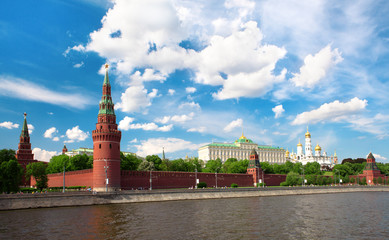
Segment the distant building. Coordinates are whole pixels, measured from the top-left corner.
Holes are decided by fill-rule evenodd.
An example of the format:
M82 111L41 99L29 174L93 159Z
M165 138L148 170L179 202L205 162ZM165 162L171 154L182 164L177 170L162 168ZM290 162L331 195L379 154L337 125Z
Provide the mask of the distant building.
M219 158L224 163L227 159L231 158L235 158L241 160L250 159L250 154L253 149L257 152L260 162L268 162L272 164L276 163L278 164L282 164L286 162L285 154L285 150L282 148L265 145L259 145L248 139L243 135L233 143L213 143L200 147L198 150L199 159L200 159L206 162L210 160L215 160Z
M314 147L315 152L313 155L313 151L311 143L311 135L309 132L307 127L307 131L305 134L305 152L303 152L303 146L300 141L297 145L297 153L286 151L286 158L288 161L295 162L299 162L303 164L304 165L308 163L309 162L316 162L320 164L322 168L322 169L326 169L331 168L337 163L337 160L336 151L333 156L327 156L327 154L324 150L322 153L322 148L321 148L318 143L315 148Z
M89 156L93 156L93 149L91 148L80 147L80 148L69 151L68 152L67 148L65 152L64 149L67 147L65 146L64 146L63 153L71 157L75 156L76 155L81 155L85 154ZM130 152L121 152L125 155L129 155L138 156L134 153Z

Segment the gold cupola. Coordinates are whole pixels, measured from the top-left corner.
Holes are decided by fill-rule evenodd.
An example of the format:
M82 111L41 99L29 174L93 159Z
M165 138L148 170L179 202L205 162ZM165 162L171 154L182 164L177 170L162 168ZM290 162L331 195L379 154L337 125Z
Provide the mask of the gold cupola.
M298 142L297 147L302 147L302 145L299 139L299 144Z
M311 138L311 135L308 130L308 125L307 127L307 132L305 134L305 138Z
M321 148L318 143L315 148L315 151L321 151Z

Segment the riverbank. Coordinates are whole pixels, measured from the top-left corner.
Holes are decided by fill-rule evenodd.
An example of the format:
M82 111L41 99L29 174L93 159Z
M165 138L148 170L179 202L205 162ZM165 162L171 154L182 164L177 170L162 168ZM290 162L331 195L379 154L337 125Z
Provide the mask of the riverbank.
M297 195L323 194L336 193L365 192L389 192L389 187L381 186L341 186L337 187L297 187L261 188L215 189L189 189L140 191L124 191L112 193L100 193L94 194L90 192L43 193L37 194L16 194L0 195L0 210L11 210L37 208L64 207L71 206L82 206L106 204L131 203L165 201L210 199L227 198L258 197Z

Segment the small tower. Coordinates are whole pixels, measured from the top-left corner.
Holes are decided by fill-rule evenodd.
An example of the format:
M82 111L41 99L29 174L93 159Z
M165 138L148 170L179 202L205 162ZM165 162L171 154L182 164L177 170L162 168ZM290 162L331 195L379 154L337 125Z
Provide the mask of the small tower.
M30 138L28 130L28 126L26 118L27 114L25 112L24 115L24 121L23 126L20 137L20 141L18 145L18 149L15 156L19 164L23 167L24 171L24 173L22 179L22 185L25 186L30 186L30 179L26 180L24 177L26 168L27 165L34 162L38 162L34 159L34 155L32 152L31 147Z
M333 160L333 164L337 164L338 162L337 154L336 153L336 149L334 152Z
M303 150L302 145L299 139L299 143L297 145L297 153L296 153L298 157L298 159L299 161L302 155L303 157Z
M260 164L258 155L255 149L253 148L250 154L250 158L249 163L247 170L247 174L249 174L253 176L254 187L259 181L259 179L262 179L262 170Z
M66 144L64 144L64 146L62 150L62 154L65 155L66 153L67 151L68 153L68 150L66 146Z
M370 152L366 160L367 160L363 173L364 177L366 177L366 183L369 185L374 185L374 178L383 177L385 177L384 176L379 169L376 164L375 159L372 153Z
M105 65L106 71L103 86L103 94L99 106L98 120L96 124L96 130L92 130L93 146L94 151L93 154L93 187L94 191L114 191L119 190L121 186L120 157L120 149L121 131L117 130L116 117L114 110L114 104L111 97L111 88L108 75L108 64Z
M321 156L321 150L322 150L320 146L319 145L318 143L315 148L315 156Z
M307 128L307 132L305 134L305 156L310 157L314 154L312 152L311 141L311 135L308 130L308 125Z

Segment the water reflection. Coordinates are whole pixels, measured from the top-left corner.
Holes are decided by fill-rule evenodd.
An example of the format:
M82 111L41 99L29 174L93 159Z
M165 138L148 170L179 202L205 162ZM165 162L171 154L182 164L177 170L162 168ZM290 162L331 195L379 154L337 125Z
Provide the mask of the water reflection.
M76 207L11 211L1 212L0 225L0 239L160 239L298 239L385 239L389 234L386 226L389 216L387 198L389 193L366 193L327 194L252 198L219 199L128 204L106 205L83 207Z

